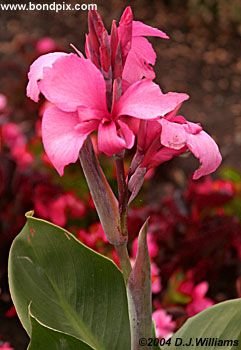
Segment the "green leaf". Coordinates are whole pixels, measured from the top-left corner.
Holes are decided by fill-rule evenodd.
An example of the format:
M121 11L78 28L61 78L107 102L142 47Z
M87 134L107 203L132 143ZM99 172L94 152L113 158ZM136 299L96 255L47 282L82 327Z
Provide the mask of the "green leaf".
M45 326L67 334L83 341L95 349L100 350L116 349L117 350L130 349L130 330L126 292L123 276L114 263L80 243L73 235L59 227L45 221L33 217L28 212L27 222L20 234L15 239L10 250L9 265L9 282L11 294L19 317L28 334L31 335L31 326L28 313L28 307L31 301L31 313Z
M189 348L193 350L197 349L208 350L220 349L231 350L237 350L241 348L241 299L236 299L234 300L226 301L209 308L195 316L187 320L178 332L174 334L171 340L171 346L165 346L164 350L172 349L173 350L182 348L187 349Z
M64 333L58 332L43 325L38 322L38 320L31 316L31 327L32 325L31 340L27 350L44 350L48 349L55 350L75 350L77 349L82 350L92 350L94 349L81 341Z
M225 180L229 180L234 182L235 183L240 183L241 179L241 174L236 169L230 168L222 168L220 172L220 177Z
M156 333L156 326L154 320L152 322L152 338L155 339L157 338ZM162 348L158 345L160 344L156 345L153 345L152 348L154 349L158 349L158 350Z

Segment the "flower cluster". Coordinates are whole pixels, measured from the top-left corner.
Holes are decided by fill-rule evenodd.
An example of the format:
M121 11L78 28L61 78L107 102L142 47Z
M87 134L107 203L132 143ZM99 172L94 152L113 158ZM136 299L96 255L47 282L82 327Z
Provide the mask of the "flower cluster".
M97 131L97 139L98 151L110 156L122 154L126 149L132 149L137 138L137 149L129 173L129 189L132 194L131 200L136 196L143 182L144 176L147 170L189 150L200 160L201 166L194 174L194 180L215 171L221 162L221 158L217 145L199 124L189 122L182 116L177 113L182 103L189 98L187 94L171 92L163 93L157 84L153 82L155 75L153 67L156 60L156 54L152 46L146 37L151 36L168 39L167 35L158 29L133 20L131 8L127 7L122 16L118 25L113 21L110 35L106 29L97 11L89 11L89 32L86 36L85 51L86 57L75 48L75 53L54 52L40 56L30 67L27 94L30 98L37 102L41 92L50 103L43 116L42 131L43 142L47 155L61 176L65 166L76 161L85 140L92 132Z
M14 350L12 346L11 347L10 343L6 342L1 343L0 341L0 349L3 350Z

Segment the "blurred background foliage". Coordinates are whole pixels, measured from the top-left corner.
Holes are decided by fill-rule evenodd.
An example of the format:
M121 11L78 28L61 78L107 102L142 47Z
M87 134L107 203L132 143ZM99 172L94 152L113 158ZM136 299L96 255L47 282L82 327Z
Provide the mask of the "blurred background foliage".
M227 28L232 26L237 28L240 32L241 28L241 4L240 0L234 0L230 1L224 0L187 0L190 16L194 16L197 21L201 20L208 24L213 24L217 23L221 28Z

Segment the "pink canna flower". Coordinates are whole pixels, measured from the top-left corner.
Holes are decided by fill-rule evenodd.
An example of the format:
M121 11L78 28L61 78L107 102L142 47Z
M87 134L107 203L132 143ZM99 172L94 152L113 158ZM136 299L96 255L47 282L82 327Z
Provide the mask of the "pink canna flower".
M113 96L111 110L107 109L106 87L103 75L90 60L72 54L58 58L52 65L52 68L48 67L43 68L42 80L35 84L30 80L30 85L34 88L28 87L28 96L37 97L36 84L52 106L46 110L43 117L42 128L43 141L46 152L51 161L61 175L65 166L76 161L80 150L88 135L98 129L98 147L100 151L110 156L132 147L134 143L134 134L125 116L141 119L150 119L166 114L187 98L186 94L171 93L163 94L158 86L149 80L144 79L133 84L118 98L121 88L116 79L113 85ZM34 75L30 74L32 80ZM38 77L42 75L38 73Z
M156 54L152 46L149 41L144 37L148 36L157 37L164 39L168 39L169 38L165 33L158 29L147 25L139 21L133 21L132 32L132 38L131 47L123 73L123 79L130 84L131 84L143 78L143 77L154 80L155 76L155 73L152 66L156 63ZM121 21L119 29L121 29L122 23Z
M176 116L175 111L157 120L141 121L139 126L137 150L136 154L132 162L130 174L129 189L132 193L130 200L133 200L138 193L143 183L146 171L188 151L191 151L195 157L199 159L201 166L193 173L193 179L198 179L215 171L220 164L222 159L217 145L213 139L204 131L200 125L188 121L182 116Z
M157 28L153 28L139 21L133 21L133 16L131 8L127 7L123 13L117 28L116 21L113 20L110 40L110 44L108 41L108 34L100 17L97 12L93 11L89 12L89 33L86 38L86 54L98 68L102 67L103 71L108 72L111 64L112 65L113 75L116 78L122 75L123 80L128 85L137 81L143 78L154 79L155 75L153 68L149 65L154 65L156 60L156 54L152 46L145 37L148 36L153 36L168 39L168 36L163 32ZM111 57L108 57L108 51Z
M15 161L20 168L24 168L25 167L33 162L33 158L32 154L28 151L27 146L27 140L25 136L22 131L20 126L14 123L7 123L2 125L1 130L3 142L9 147L12 156Z
M2 134L4 142L7 144L10 149L15 148L20 148L25 146L26 142L26 140L19 125L10 122L10 123L3 124L2 129Z
M14 348L9 344L11 343L5 342L0 342L0 350L14 350Z
M84 203L72 193L66 193L60 194L56 189L44 184L41 184L35 187L33 195L34 205L34 209L38 215L45 219L49 219L55 224L63 227L66 225L69 214L73 218L80 218L84 216L86 212L86 209Z
M208 282L204 281L195 286L194 285L192 281L185 281L187 282L183 282L179 288L179 291L191 297L191 301L187 306L186 310L189 317L193 316L196 314L213 305L214 303L210 298L206 297L206 293L207 293L209 287Z
M77 54L68 54L61 52L56 52L41 56L33 63L28 74L29 80L27 88L27 95L35 101L38 102L40 91L52 105L44 111L42 127L43 142L47 155L61 176L65 166L76 161L83 144L87 137L94 131L98 131L98 147L99 151L111 156L133 147L136 127L141 119L153 119L169 113L188 97L186 94L171 93L163 94L158 86L149 79L140 79L144 77L151 78L153 77L145 73L149 64L155 64L155 54L151 46L144 37L149 35L167 38L166 34L156 29L139 22L132 21L132 10L128 7L123 14L118 28L114 20L110 37L97 11L90 11L89 16L89 33L86 37L86 50L87 59L77 50ZM137 71L137 61L142 63L144 70L139 69L138 77L134 78L123 72L125 68L131 72ZM144 52L149 58L149 62L144 56Z
M65 58L58 59L55 63L53 69L49 70L45 77L40 83L41 91L51 103L56 104L44 113L42 130L44 146L50 159L60 173L62 175L64 166L77 160L79 151L88 135L95 130L98 130L98 146L99 150L109 156L119 153L125 149L132 148L134 143L134 134L126 121L126 116L142 119L153 118L166 113L169 109L167 105L170 103L175 106L178 102L179 96L170 96L167 94L162 94L158 86L149 80L142 80L131 85L117 101L113 99L112 104L111 111L107 110L106 92L104 80L101 74L89 60L72 55ZM114 92L118 87L114 84ZM83 80L79 81L78 74ZM54 88L58 85L58 89Z
M149 135L146 139L144 146L146 153L141 164L146 167L151 167L162 163L174 157L187 151L188 150L192 152L195 157L199 159L201 164L198 170L196 170L193 176L193 179L197 179L215 171L221 162L221 156L218 147L212 138L204 131L200 125L187 121L183 116L177 116L169 120L166 118L162 118L158 121L148 122L146 128ZM154 142L150 142L155 134ZM141 146L143 150L143 145L141 145Z
M199 168L195 171L193 175L193 179L198 179L203 176L211 173L215 171L220 164L222 159L219 151L218 147L212 138L204 131L200 125L187 121L184 117L180 116L175 116L169 120L164 118L160 120L162 126L161 141L162 145L178 151L185 147L192 152L195 157L198 158L201 164Z
M206 210L208 206L210 208L219 207L224 207L224 205L233 199L236 194L236 190L235 186L233 182L229 180L218 179L214 180L210 177L206 176L202 181L197 182L190 181L186 194L186 198L192 203L193 210L196 206L201 215L202 210Z
M38 81L42 79L43 77L44 68L51 67L54 62L55 62L57 58L62 57L68 55L67 53L61 52L55 52L53 53L49 53L41 56L36 60L32 63L28 76L29 81L27 87L27 96L31 98L33 101L38 102L39 100L40 90L38 85Z
M159 338L163 338L168 339L172 336L174 329L175 331L176 323L171 319L173 318L169 315L168 315L166 311L162 309L157 309L159 310L154 311L152 315L155 325L156 332L156 336Z
M103 229L100 223L96 223L91 225L88 231L82 229L78 231L77 236L81 241L93 249L100 251L100 248L104 247L105 245L108 241L105 234Z

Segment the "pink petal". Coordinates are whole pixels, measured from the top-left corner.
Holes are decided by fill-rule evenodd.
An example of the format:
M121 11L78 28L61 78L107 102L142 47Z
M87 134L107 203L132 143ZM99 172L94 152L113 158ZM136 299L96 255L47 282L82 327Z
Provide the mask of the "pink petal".
M156 54L148 40L144 38L140 37L134 37L132 40L132 46L127 58L122 75L123 79L132 84L137 81L142 79L144 77L151 80L155 79L155 73L153 69L150 65L154 65L156 60Z
M162 124L161 139L161 143L162 145L173 149L178 150L185 146L187 139L187 133L184 128L184 124L179 124L172 122L170 122L164 118L163 117L160 121L161 126Z
M114 114L119 116L122 115L127 115L141 119L152 119L164 115L172 110L179 104L185 100L188 99L188 95L179 93L172 93L172 92L165 94L162 93L158 85L147 79L144 79L131 85L125 92L121 97L115 106L114 110Z
M126 63L124 67L123 75L123 79L132 84L137 81L144 77L152 80L156 77L153 69L150 65L154 65L156 60L156 54L152 46L149 42L144 36L155 36L167 39L169 37L163 32L155 28L153 28L141 22L137 21L133 21L132 31L133 30L131 49L127 57Z
M55 107L51 107L46 109L43 116L42 127L42 134L44 147L47 154L50 160L60 175L63 175L64 167L69 164L76 162L78 158L79 152L88 134L81 134L77 128L79 121L77 113L67 113L62 111Z
M195 134L196 134L202 131L202 126L201 128L200 124L195 123L187 121L186 122L184 126L184 128L188 133ZM177 116L179 117L175 117L178 118L182 118L182 116Z
M195 287L194 292L194 298L203 298L206 294L209 288L208 282L204 281L200 283Z
M187 146L192 153L193 153L196 158L198 158L201 164L199 168L194 172L193 179L198 179L203 176L207 175L215 171L221 163L222 159L218 146L215 142L205 131L201 131L200 133L192 135L193 134L188 134L187 142Z
M133 147L135 139L135 135L134 134L127 124L119 120L118 123L118 124L120 127L119 133L124 140L125 140L126 146L127 149L131 149Z
M142 153L146 152L153 142L154 139L160 139L161 132L162 128L159 122L160 121L152 120L149 121L141 120L139 126L138 135L138 148Z
M131 52L132 51L134 51L138 57L140 57L145 61L150 64L154 65L156 61L156 54L152 46L148 40L146 38L142 37L134 37L132 40Z
M169 92L167 93L162 95L162 99L160 109L161 110L160 115L163 116L168 113L177 108L180 104L189 99L189 95L188 95L184 93Z
M82 121L96 120L101 120L108 115L104 112L93 108L85 107L78 107L77 112L78 112L79 120Z
M147 153L142 163L142 166L144 166L148 168L148 169L152 167L156 167L159 165L172 159L175 157L180 155L186 151L186 149L185 147L179 150L172 149L170 148L164 147L162 148L154 154L147 155L149 154Z
M144 178L147 171L146 168L142 167L138 167L134 173L131 177L128 183L128 188L131 193L128 204L129 204L133 201L140 191L144 182Z
M150 36L159 37L165 39L169 39L168 35L162 31L158 29L145 24L140 21L133 21L133 25L132 29L133 33L132 35L135 37L140 36Z
M52 69L45 69L43 79L39 84L41 92L43 93L48 100L64 111L69 112L74 112L80 107L86 107L98 110L105 111L107 110L106 103L106 91L104 78L101 73L91 61L82 57L79 57L75 54L70 54L69 56L58 59L53 65Z
M145 63L142 59L138 58L138 57L135 52L131 50L128 56L127 57L126 64L125 64L122 76L123 80L127 82L128 86L140 80L144 77L151 80L155 79L155 73L152 67Z
M160 309L155 311L154 311L152 315L155 324L156 332L156 336L160 338L162 337L167 338L171 336L173 331L174 331L176 325L175 321L172 321L172 317L166 313L166 311L162 309Z
M79 132L79 133L83 135L87 134L88 135L94 131L98 129L99 121L97 120L90 120L81 122L77 125L75 126L75 130Z
M194 300L189 304L187 306L186 311L189 317L191 317L200 312L206 309L214 304L214 303L211 299L207 298L205 298L201 299Z
M33 62L31 66L29 71L28 76L29 81L27 87L27 96L31 98L33 101L38 102L39 98L40 91L38 85L38 81L43 78L43 71L45 67L52 67L53 63L59 58L68 56L68 54L63 52L56 52L47 54L41 56Z
M109 156L120 153L122 151L126 148L126 144L125 140L118 135L115 122L111 121L110 122L100 123L98 130L98 145L99 151L104 153Z
M121 47L122 50L123 64L131 48L132 42L132 32L133 14L130 6L128 6L124 11L121 17L118 28L118 35L120 39Z

